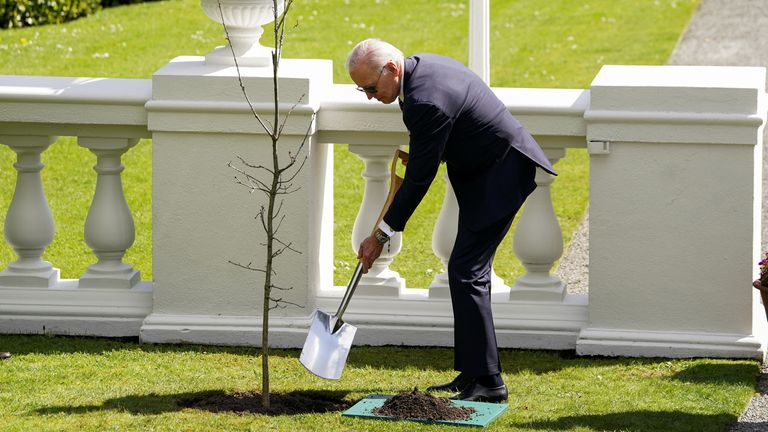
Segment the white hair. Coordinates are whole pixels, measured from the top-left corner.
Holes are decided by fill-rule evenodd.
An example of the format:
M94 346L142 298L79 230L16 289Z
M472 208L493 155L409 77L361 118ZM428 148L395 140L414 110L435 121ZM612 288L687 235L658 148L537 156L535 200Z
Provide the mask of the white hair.
M402 64L403 58L403 54L399 49L388 43L377 39L371 38L359 42L349 53L346 60L346 68L348 72L357 69L361 64L371 69L381 69L390 59L399 64Z

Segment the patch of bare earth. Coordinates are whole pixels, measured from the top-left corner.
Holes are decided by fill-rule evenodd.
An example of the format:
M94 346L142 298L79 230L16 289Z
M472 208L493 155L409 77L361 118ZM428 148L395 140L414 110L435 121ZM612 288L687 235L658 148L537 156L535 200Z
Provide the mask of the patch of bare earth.
M265 409L262 404L262 394L256 391L228 393L220 391L211 391L190 396L176 401L179 406L215 412L232 412L244 415L253 414L282 415L291 415L313 413L321 413L346 410L353 404L349 401L345 400L339 395L332 392L322 392L300 391L288 393L270 393L270 409Z

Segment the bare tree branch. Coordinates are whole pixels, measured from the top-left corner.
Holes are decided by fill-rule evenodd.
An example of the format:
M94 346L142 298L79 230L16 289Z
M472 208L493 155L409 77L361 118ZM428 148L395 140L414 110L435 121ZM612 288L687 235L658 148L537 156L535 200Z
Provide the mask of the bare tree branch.
M237 73L239 84L246 101L253 115L268 135L273 136L273 135L264 123L259 115L257 114L249 97L241 76L240 69L234 49L231 43L230 37L222 9L221 2L217 2L225 32L226 38L229 43L230 50L233 58Z
M228 263L241 268L251 271L266 273L265 269L256 268L252 267L252 263L250 262L246 265L241 264L230 260L228 260Z
M303 99L306 95L306 92L299 97L299 98L292 106L286 114L278 130L277 136L279 140L280 135L281 136L282 136L282 132L289 118L293 113L293 112L297 106L301 103Z
M242 164L250 168L257 169L261 169L265 170L274 176L274 172L270 169L264 166L260 165L254 165L249 163L243 158L239 155L235 156L240 160Z
M298 254L302 254L302 252L295 249L289 247L292 243L287 244L275 237L274 240L296 253Z

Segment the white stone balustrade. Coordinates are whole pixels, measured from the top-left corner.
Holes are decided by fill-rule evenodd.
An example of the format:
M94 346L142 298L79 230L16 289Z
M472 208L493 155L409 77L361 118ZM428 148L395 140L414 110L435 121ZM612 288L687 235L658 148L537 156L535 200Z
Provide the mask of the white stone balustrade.
M256 274L235 270L226 260L260 260L258 228L243 221L252 220L257 203L243 200L225 164L238 153L253 161L268 155L268 141L240 96L233 68L208 65L203 57L180 57L156 73L151 81L44 77L0 77L0 141L18 154L18 182L6 223L6 239L22 257L0 273L0 333L57 333L139 337L148 342L189 342L258 345L261 321ZM538 89L493 89L556 162L566 149L589 147L591 156L590 213L590 295L569 295L551 270L564 248L549 189L554 178L538 171L536 191L528 198L515 232L515 252L527 268L505 299L494 298L494 316L499 347L577 349L582 354L759 357L765 352L766 328L760 304L750 285L759 255L762 135L766 109L763 68L605 68L590 90ZM285 298L304 307L275 311L271 328L273 346L301 347L313 309L336 310L340 291L331 286L332 229L329 143L346 143L364 162L365 195L359 209L351 247L369 233L385 199L393 149L409 142L398 107L365 100L350 84L333 84L330 61L295 60L281 66L281 100L292 102L305 95L286 127L283 144L292 149L310 126L307 168L296 180L302 191L287 198L285 234L303 254L291 256L278 270L295 289ZM370 275L381 279L364 281L344 317L358 328L355 344L452 345L453 323L449 301L437 277L430 289L411 289L387 268L403 244L398 236ZM97 154L97 185L85 230L86 241L100 259L79 279L65 280L41 257L54 231L40 179L40 154L60 135L80 137L80 144ZM153 281L137 282L139 273L121 260L134 235L120 180L121 155L140 138L153 138ZM433 236L434 253L445 263L452 247L457 209L449 188ZM246 85L259 95L271 94L271 70L245 68ZM253 106L261 114L271 113L272 105L262 97ZM285 102L279 109L284 113L292 108Z
M351 241L353 250L356 255L362 241L370 235L385 202L389 191L391 164L397 146L377 146L355 145L350 144L348 149L364 162L364 169L362 173L365 183L362 201L355 220ZM398 296L401 290L405 288L405 282L398 273L391 270L389 266L402 247L402 233L396 233L384 248L380 256L365 275L361 279L356 291L356 295L377 296Z
M135 236L134 221L124 195L120 174L124 168L121 162L122 155L137 143L138 139L80 137L78 141L80 146L87 148L97 156L97 164L93 167L98 175L95 193L84 227L85 241L98 258L98 262L90 266L85 274L80 277L79 286L85 288L133 288L140 280L140 273L121 260L125 252L133 244Z
M15 191L6 217L4 231L6 239L18 254L18 260L9 264L0 274L0 286L33 287L52 287L58 282L59 271L48 262L43 260L42 256L47 246L52 242L54 235L54 223L43 188L40 173L44 166L41 161L41 155L57 138L50 136L0 136L0 143L7 144L17 155L17 162L13 165L17 171L17 177Z
M565 293L565 285L558 276L550 272L554 264L561 256L563 251L562 232L553 208L550 189L554 176L538 168L536 174L537 187L524 204L514 235L514 252L526 269L526 273L517 279L509 294L510 300L551 301L561 301ZM565 155L565 150L546 149L546 154L552 165Z

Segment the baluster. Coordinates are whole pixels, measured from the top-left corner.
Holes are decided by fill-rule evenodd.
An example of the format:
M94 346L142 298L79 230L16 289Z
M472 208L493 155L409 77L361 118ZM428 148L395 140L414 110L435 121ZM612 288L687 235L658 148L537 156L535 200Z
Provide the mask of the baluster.
M449 260L455 241L457 233L458 215L459 210L457 200L448 176L446 172L444 176L445 184L445 194L444 201L434 227L432 239L432 246L434 254L439 258L445 271L436 275L429 287L429 298L450 298L449 282L447 269Z
M432 246L434 254L440 259L442 266L446 271L436 275L429 287L429 298L450 298L450 292L448 274L447 269L449 260L455 241L457 233L458 217L459 210L458 203L447 173L443 176L446 183L446 191L442 207L435 224L432 240ZM505 285L503 280L492 270L491 278L492 292L496 294L501 293L505 293L509 291L509 287Z
M52 267L51 263L42 260L43 253L54 237L54 222L42 186L40 172L44 166L41 162L41 154L58 138L53 136L1 136L0 142L8 145L17 155L17 162L13 165L18 172L14 194L6 218L4 230L6 240L15 250L19 259L9 264L0 274L0 286L31 287L50 288L59 281L59 269Z
M140 273L121 260L126 251L134 242L135 231L133 219L124 196L120 174L124 168L121 162L121 155L138 143L138 139L116 138L101 138L81 137L77 140L79 145L88 149L96 155L97 162L93 169L98 173L95 193L84 227L85 241L98 258L98 262L90 266L80 279L79 286L85 288L131 288L140 281Z
M554 177L541 169L537 169L535 179L538 187L527 199L522 211L514 236L514 252L526 269L526 273L517 279L510 292L510 300L561 301L565 293L565 283L550 271L554 264L561 256L563 252L562 232L553 208L550 190ZM550 161L554 164L566 154L564 149L549 149L545 151Z
M356 256L360 243L369 236L385 202L389 190L390 166L396 147L381 146L349 145L349 149L363 161L365 166L362 175L365 180L365 184L362 202L354 224L352 236L352 247ZM405 288L405 282L398 273L390 270L389 266L402 247L402 238L401 233L397 233L390 239L389 244L384 246L381 256L375 261L368 273L363 276L358 286L356 293L364 295L379 296L398 296L401 290Z

